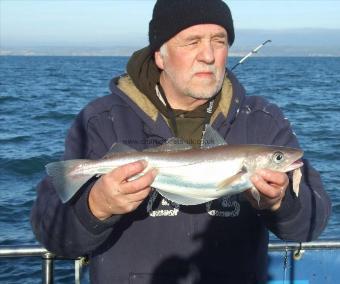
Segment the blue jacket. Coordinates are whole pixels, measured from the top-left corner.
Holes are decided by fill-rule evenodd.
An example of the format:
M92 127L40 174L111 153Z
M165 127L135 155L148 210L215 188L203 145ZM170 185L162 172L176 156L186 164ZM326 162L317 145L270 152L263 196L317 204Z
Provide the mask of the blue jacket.
M131 213L112 217L104 221L100 221L93 216L89 210L87 199L94 179L84 186L77 196L65 205L61 203L48 176L39 184L37 198L31 213L32 226L38 240L48 249L56 254L70 257L88 255L90 259L90 275L92 283L180 283L219 283L263 283L266 277L268 229L283 240L306 241L316 239L325 227L330 213L330 201L322 186L319 174L304 160L303 175L298 198L289 188L280 208L276 213L255 210L239 195L219 199L200 206L180 206L166 202L155 192L141 204L137 210ZM113 94L94 100L80 112L68 133L65 146L64 159L86 158L97 159L103 156L114 142L124 143L139 150L150 147L174 135L167 121L152 104L135 86L127 74L112 80L110 87ZM225 139L228 144L268 144L295 147L299 147L298 141L292 130L288 121L277 106L259 97L246 96L243 88L231 72L227 74L219 103L211 119L211 124Z

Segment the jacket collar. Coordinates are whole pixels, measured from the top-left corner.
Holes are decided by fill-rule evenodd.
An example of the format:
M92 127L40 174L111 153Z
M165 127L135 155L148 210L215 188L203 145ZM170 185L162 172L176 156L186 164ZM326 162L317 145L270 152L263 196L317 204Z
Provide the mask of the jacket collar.
M135 85L129 75L125 74L122 76L112 79L110 83L110 89L113 95L117 95L123 99L135 112L141 118L151 131L160 136L167 138L173 136L168 120L155 106L146 95L141 92ZM236 118L245 98L245 91L242 85L238 81L236 77L231 72L227 70L225 79L221 91L222 95L217 107L211 117L210 123L214 128L218 130L221 128L225 129L230 127L230 126ZM169 129L165 131L164 127Z

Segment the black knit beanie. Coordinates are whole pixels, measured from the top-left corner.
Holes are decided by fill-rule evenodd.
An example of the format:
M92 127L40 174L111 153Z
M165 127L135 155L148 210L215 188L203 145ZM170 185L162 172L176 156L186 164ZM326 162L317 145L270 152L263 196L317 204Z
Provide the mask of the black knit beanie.
M149 24L149 38L150 48L152 53L158 50L163 44L182 30L194 25L201 24L216 24L225 28L228 34L228 42L231 47L235 37L232 16L229 7L221 0L157 0L157 1L154 7L152 19Z

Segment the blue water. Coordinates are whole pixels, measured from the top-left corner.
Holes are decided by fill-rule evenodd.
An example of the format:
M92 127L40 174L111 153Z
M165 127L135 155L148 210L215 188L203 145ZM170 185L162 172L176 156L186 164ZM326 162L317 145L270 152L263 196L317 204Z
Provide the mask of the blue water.
M108 94L108 85L110 78L124 71L127 57L0 57L0 199L0 245L36 244L29 222L29 213L35 197L35 186L44 174L44 164L59 159L63 149L63 141L72 120L81 108L94 98ZM332 198L333 212L329 224L321 238L325 239L340 238L340 130L340 58L320 58L316 57L300 58L265 58L253 57L234 71L247 90L249 95L261 95L278 104L290 120L302 146L305 151L305 155L320 172L326 189ZM0 259L0 283L38 283L40 278L40 262L33 259L29 264L25 258L19 261L14 259ZM72 283L72 264L63 264L59 267L58 262L55 267L64 273L57 273L57 283ZM229 66L233 66L239 58L231 58Z

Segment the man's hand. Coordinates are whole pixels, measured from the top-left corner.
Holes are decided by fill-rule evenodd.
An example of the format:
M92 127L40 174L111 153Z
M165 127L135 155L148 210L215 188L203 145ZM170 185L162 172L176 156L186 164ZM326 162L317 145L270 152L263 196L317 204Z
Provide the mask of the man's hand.
M279 172L266 169L260 169L250 178L255 187L260 193L260 202L258 203L253 197L249 189L245 193L247 198L254 208L263 210L264 209L268 209L272 211L275 211L279 209L289 183L288 177L286 173Z
M100 177L91 189L89 196L89 207L94 216L101 220L106 219L116 214L124 214L135 210L149 194L151 189L150 187L157 173L156 170L152 170L134 180L128 181L128 179L142 172L146 168L147 164L145 161L138 161L120 167Z

